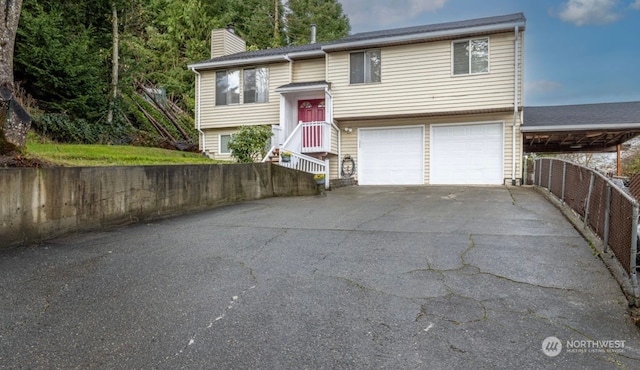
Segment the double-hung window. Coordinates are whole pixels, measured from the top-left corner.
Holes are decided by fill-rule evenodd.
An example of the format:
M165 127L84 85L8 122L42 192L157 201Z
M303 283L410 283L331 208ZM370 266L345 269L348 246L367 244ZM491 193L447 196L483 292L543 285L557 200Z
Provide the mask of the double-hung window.
M381 54L380 49L350 53L350 84L377 83L381 82Z
M475 39L463 41L456 41L452 43L453 55L453 75L461 75L485 73L489 72L489 38L481 38L479 39Z
M230 70L226 71L216 71L216 94L215 101L216 105L220 105L239 104L239 80L240 74L239 70Z
M268 102L269 86L269 71L267 67L259 67L255 68L243 69L243 103L264 103Z

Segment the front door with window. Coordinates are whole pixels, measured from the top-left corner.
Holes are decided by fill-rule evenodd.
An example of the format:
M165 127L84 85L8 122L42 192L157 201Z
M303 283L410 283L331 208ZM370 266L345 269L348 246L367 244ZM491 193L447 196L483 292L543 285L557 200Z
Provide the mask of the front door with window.
M298 101L298 121L304 123L308 123L303 126L302 130L303 138L302 143L303 151L313 151L313 148L322 148L322 134L325 118L325 99L314 99L312 100L302 100Z

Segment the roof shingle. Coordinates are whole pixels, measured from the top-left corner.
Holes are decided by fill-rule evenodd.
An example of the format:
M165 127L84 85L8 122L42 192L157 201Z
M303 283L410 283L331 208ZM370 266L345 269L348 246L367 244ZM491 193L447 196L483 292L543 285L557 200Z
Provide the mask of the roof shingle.
M298 52L319 51L325 46L351 43L361 41L374 41L378 39L382 39L412 35L423 34L427 37L429 33L460 29L505 24L509 24L519 22L524 23L526 20L523 13L517 13L513 14L468 20L410 27L358 33L334 41L304 45L242 52L215 58L195 63L194 65L209 63L235 61L241 62L246 59L285 55Z
M589 125L598 125L603 126L615 124L636 123L640 123L640 102L621 102L619 103L606 103L575 105L553 106L524 107L524 112L523 127L550 126Z

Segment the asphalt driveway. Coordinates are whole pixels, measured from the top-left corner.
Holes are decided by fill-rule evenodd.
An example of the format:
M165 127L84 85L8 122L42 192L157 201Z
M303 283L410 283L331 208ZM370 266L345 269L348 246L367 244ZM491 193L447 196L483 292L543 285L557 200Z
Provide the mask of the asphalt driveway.
M239 204L192 215L109 231L67 237L36 246L0 251L0 368L122 368L167 369L252 368L256 369L487 368L640 368L640 334L627 315L627 302L614 279L587 243L552 205L531 189L492 187L355 187L330 191L327 196L267 199ZM550 336L559 338L562 350L551 340L543 353L543 341ZM610 351L593 345L606 342L617 346Z

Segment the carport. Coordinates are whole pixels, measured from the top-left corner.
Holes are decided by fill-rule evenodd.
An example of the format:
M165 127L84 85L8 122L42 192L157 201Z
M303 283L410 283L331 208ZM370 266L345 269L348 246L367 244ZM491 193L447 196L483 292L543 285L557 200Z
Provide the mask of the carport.
M621 103L609 103L577 105L524 107L522 130L523 136L523 153L603 152L618 152L619 159L621 144L639 135L640 131L640 102L623 102Z

